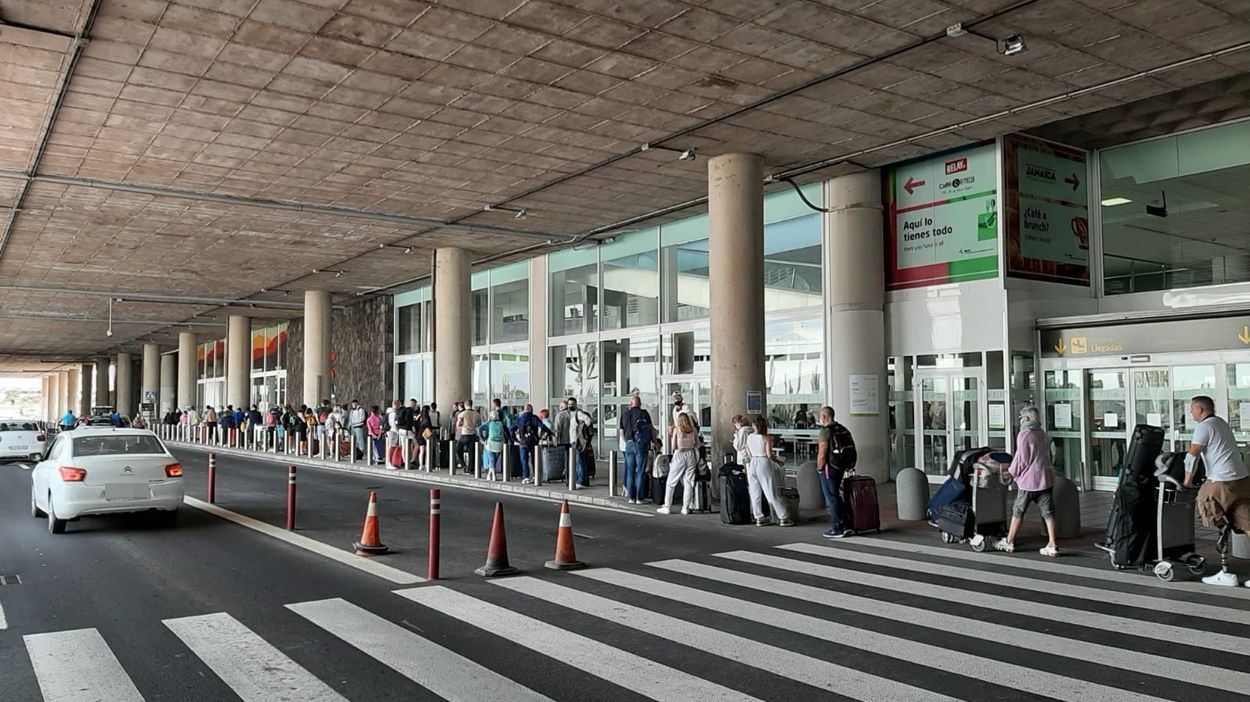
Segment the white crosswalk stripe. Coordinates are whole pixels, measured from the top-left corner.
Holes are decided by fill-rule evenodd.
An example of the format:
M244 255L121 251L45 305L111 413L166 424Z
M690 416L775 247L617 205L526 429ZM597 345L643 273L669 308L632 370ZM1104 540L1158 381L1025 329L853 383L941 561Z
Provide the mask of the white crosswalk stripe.
M592 639L440 586L400 590L395 593L418 603L558 660L568 659L569 652L577 651L577 666L586 672L653 699L680 702L691 700L755 700L751 696Z
M344 698L227 613L212 614L164 620L164 624L179 638L245 702L346 702Z
M1032 560L1025 554L1015 556L995 553L987 554L977 553L950 546L928 546L907 541L897 541L879 537L866 537L858 536L850 543L867 545L873 548L906 553L921 554L974 563L979 566L1074 576L1167 592L1192 592L1215 598L1230 598L1243 601L1250 600L1250 588L1213 588L1200 582L1186 581L1163 582L1152 575L1138 575L1131 572L1112 570L1110 566L1100 569L1064 564L1061 559L1047 558ZM971 569L970 573L980 572Z
M611 569L596 569L574 572L579 576L643 592L839 644L869 650L886 656L940 670L956 667L963 674L982 680L991 680L1018 690L1060 699L1095 699L1111 701L1143 701L1157 698L1009 663L884 634L761 604Z
M930 584L907 577L893 577L766 555L752 553L748 562L839 581L896 591L908 592L945 601L957 601L1000 611L1013 611L1020 601L1009 596L984 593L966 588ZM1056 621L1196 647L1236 651L1247 645L1247 640L1229 635L1087 610L1029 601L1028 614ZM1042 581L1033 589L1053 594L1063 594L1053 582ZM831 550L813 544L814 549Z
M711 628L532 578L525 577L494 581L495 585L551 602L638 630L663 636L670 640L791 679L859 700L876 700L887 699L896 701L935 702L952 699L929 691L748 639Z
M1234 692L1250 691L1250 674L1171 658L1129 651L1101 644L987 622L937 611L849 594L689 561L663 561L650 565L719 582L846 610L870 613L872 616L990 641L997 641L1021 648L1040 651L1081 661L1096 661L1100 664L1132 672L1148 670L1153 674L1178 679L1203 680L1205 684ZM719 554L732 558L736 554Z
M24 636L24 641L44 702L142 702L143 698L99 632L93 628Z
M838 559L905 570L919 570L929 574L1023 589L1044 591L1054 589L1047 581L1016 575L967 569L951 565L914 561L902 558L834 548L815 544L797 543L779 546L780 549ZM1218 620L1229 617L1236 623L1250 625L1250 612L1243 612L1206 604L1100 589L1074 584L1064 584L1060 591L1063 596L1112 605L1136 607L1151 610L1164 610L1175 613Z
M1156 583L1130 578L1117 590L1100 591L1078 566L1063 564L1043 579L1029 577L1050 563L990 558L965 569L978 554L859 538L853 546L799 543L652 562L628 570L598 569L492 581L471 595L440 584L401 589L387 616L339 597L286 604L280 615L309 632L299 636L300 663L257 631L227 612L166 619L162 622L186 648L178 654L203 680L188 681L188 695L237 698L243 702L343 702L367 680L386 674L397 698L427 693L452 702L504 699L516 702L549 702L553 699L609 698L613 686L656 701L781 699L806 686L812 699L827 695L864 701L947 702L1033 695L1056 699L1137 702L1160 700L1250 700L1250 629L1228 629L1227 623L1245 623L1250 603L1231 597L1168 596ZM111 630L82 629L24 636L31 667L44 702L138 702L167 694L144 688L151 676L168 675L168 661L118 659L105 639ZM517 645L536 653L541 677L512 662ZM378 665L343 668L315 665L318 656L341 662L346 654ZM0 699L41 699L38 693L0 686ZM189 692L204 683L232 692ZM837 650L812 651L812 640ZM524 682L509 676L511 670L524 670ZM493 669L492 660L511 661L502 669ZM640 635L655 643L637 648Z
M541 702L549 699L473 661L434 643L349 602L337 598L320 601L290 604L286 607L448 701L493 699L520 702Z

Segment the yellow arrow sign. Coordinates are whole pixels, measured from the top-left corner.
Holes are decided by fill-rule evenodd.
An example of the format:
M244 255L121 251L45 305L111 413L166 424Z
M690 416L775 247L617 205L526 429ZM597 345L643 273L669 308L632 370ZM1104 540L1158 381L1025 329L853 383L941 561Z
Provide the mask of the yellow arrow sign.
M1243 325L1243 328L1241 332L1237 337L1245 344L1250 345L1250 325Z
M1060 337L1054 346L1055 352L1062 354L1066 350L1066 346L1063 338ZM1250 330L1247 332L1250 333Z

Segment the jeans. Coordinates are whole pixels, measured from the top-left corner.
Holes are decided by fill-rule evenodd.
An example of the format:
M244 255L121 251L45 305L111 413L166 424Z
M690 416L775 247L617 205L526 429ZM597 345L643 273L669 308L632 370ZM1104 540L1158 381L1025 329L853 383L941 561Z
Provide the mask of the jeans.
M846 528L842 525L841 515L840 488L844 474L843 470L830 467L828 471L828 478L824 470L818 470L818 474L831 521L831 530L837 532Z
M474 453L477 442L475 437L466 435L457 438L456 443L456 456L463 470L472 470L474 463Z
M638 501L643 499L644 491L645 467L647 455L647 447L633 440L626 441L625 455L624 482L628 499Z
M590 459L590 455L588 451L576 451L576 484L585 487L589 486L588 469L588 462Z
M530 461L535 452L536 447L530 447L523 444L518 444L517 448L519 455L521 476L522 480L530 478Z
M373 454L376 460L384 462L386 458L385 453L385 435L374 437L372 437Z

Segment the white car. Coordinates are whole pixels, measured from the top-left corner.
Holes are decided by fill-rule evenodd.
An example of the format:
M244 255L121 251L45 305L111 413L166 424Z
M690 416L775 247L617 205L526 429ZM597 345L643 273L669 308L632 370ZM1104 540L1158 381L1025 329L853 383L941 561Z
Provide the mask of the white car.
M0 419L0 459L7 459L16 458L38 460L43 453L46 439L46 434L37 421L18 419Z
M173 526L184 497L182 467L154 433L149 430L110 428L82 428L57 435L32 472L31 513L36 518L47 517L50 533L64 533L67 521L90 515L155 511L167 525Z

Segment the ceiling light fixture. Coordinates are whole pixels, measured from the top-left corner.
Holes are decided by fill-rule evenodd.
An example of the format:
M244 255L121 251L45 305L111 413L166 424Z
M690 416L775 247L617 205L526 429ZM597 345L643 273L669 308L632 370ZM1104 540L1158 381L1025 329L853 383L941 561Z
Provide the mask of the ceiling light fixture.
M482 210L488 212L493 211L497 211L513 213L515 219L524 219L527 215L527 210L523 208L516 208L499 205L486 205Z
M642 152L657 150L667 151L678 154L678 160L683 161L694 161L697 155L695 148L686 149L682 149L660 145L661 144L644 143L638 148Z
M391 244L385 243L381 243L377 246L379 250L383 250L387 248L401 249L406 254L411 254L414 250L413 246L407 245Z
M322 273L333 274L335 278L340 278L347 272L342 270L324 269L313 269L311 274L320 274Z
M1125 204L1129 204L1133 200L1122 197L1112 197L1107 199L1101 200L1101 205L1105 207L1112 207Z
M1002 39L997 38L965 26L960 22L947 27L946 32L947 37L958 38L969 34L975 36L995 42L997 52L1005 56L1014 56L1024 52L1028 48L1024 39L1020 34L1012 34Z

